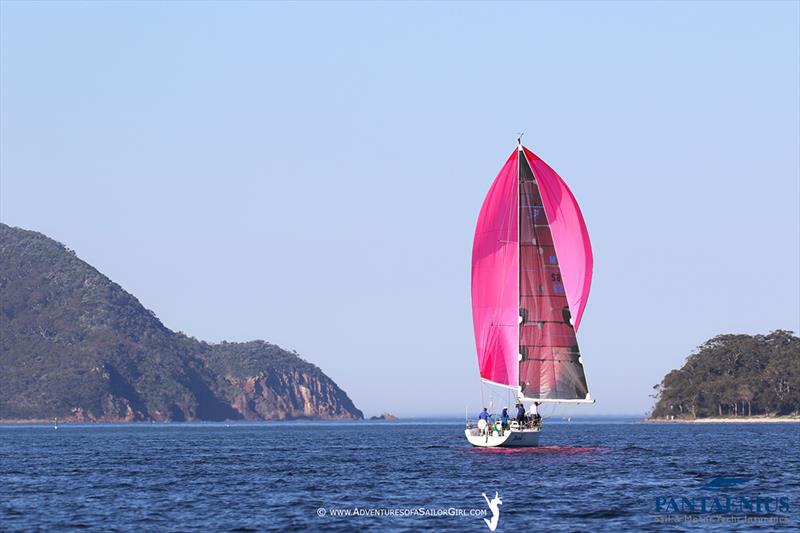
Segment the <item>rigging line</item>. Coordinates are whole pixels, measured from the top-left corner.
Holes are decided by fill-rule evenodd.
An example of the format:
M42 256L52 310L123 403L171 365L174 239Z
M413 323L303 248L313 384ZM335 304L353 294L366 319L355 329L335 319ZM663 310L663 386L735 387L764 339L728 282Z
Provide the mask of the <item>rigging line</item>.
M520 141L520 148L518 152L518 192L517 196L518 208L518 239L519 243L518 284L518 305L522 310L523 284L523 272L526 270L523 259L523 250L527 249L526 245L523 249L523 222L525 222L527 227L530 217L530 212L523 209L530 201L526 190L523 186L523 177L522 167L525 156ZM522 370L523 362L527 361L527 349L523 350L523 329L524 323L520 323L518 338L518 346L519 354L525 354L519 364L519 390L518 394L522 394L523 382L524 379ZM531 311L533 311L526 308L526 323Z

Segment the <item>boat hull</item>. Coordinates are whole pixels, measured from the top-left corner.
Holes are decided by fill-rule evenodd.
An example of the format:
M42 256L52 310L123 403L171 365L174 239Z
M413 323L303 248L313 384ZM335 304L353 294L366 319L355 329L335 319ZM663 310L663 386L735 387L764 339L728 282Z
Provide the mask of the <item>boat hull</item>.
M509 430L502 435L483 435L481 431L473 429L465 429L465 435L470 444L477 447L533 447L538 446L539 436L541 429Z

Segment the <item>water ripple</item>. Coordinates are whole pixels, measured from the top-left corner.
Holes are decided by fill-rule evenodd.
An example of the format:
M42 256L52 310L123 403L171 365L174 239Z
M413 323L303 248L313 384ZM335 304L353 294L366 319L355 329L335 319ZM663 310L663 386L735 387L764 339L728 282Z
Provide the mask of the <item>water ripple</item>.
M539 449L480 449L468 447L459 424L426 422L422 424L137 424L113 426L63 426L56 431L46 427L0 427L0 531L60 530L175 531L421 531L488 531L481 517L472 516L365 516L338 518L330 516L329 509L487 509L481 493L502 495L501 530L575 531L684 529L694 524L668 525L657 522L656 497L707 496L699 488L714 477L750 478L744 489L748 495L788 496L792 505L789 524L706 523L704 529L775 530L796 528L800 503L800 458L797 453L800 431L797 425L766 425L755 429L738 425L624 424L551 424L546 429Z

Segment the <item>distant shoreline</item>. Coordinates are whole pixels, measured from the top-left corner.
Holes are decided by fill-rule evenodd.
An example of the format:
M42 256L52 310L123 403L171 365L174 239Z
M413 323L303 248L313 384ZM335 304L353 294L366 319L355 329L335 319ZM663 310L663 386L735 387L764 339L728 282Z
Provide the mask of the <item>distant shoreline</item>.
M646 418L641 422L650 423L783 423L787 422L794 423L800 422L800 416L758 416L754 417L714 417L687 419Z
M117 425L134 424L138 425L175 424L200 424L204 423L217 424L246 424L301 422L360 422L367 421L363 418L316 418L298 417L296 418L247 420L243 419L229 420L203 420L199 419L189 420L133 420L102 418L90 420L60 419L56 422L52 419L0 419L0 426L38 425L49 426L56 425L60 426L77 425L83 426L92 425Z

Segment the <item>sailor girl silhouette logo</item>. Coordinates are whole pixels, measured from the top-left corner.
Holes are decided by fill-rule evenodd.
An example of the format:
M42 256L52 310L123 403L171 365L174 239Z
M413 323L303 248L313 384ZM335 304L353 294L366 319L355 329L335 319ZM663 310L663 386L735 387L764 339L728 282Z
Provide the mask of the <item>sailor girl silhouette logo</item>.
M484 518L484 520L490 530L491 531L495 531L498 525L500 513L499 507L503 503L497 491L494 498L490 500L484 492L482 494L487 503L492 513L491 519Z

